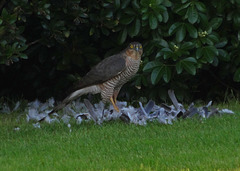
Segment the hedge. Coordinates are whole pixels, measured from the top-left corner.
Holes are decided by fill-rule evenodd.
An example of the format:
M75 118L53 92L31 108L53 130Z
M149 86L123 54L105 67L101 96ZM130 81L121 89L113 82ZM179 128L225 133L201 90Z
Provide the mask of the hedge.
M240 0L214 0L210 1L202 0L92 0L85 1L77 0L12 0L8 1L4 0L0 3L0 67L2 87L0 92L0 96L22 96L26 98L46 98L59 95L75 81L81 78L91 67L104 58L118 52L124 48L132 41L140 41L143 45L144 53L142 57L142 64L138 74L122 91L122 96L132 101L141 97L158 100L166 100L168 88L174 89L179 100L208 99L217 99L221 101L228 99L237 98L239 93L240 71Z

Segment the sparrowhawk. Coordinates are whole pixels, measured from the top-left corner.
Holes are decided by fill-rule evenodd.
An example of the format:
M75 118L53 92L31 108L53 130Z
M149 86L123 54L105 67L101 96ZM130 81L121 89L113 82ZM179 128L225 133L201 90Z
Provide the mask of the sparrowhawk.
M121 51L120 53L106 58L99 63L88 72L76 85L72 90L69 96L68 96L57 106L48 114L51 114L61 109L67 105L67 104L81 96L81 95L90 93L93 94L101 93L101 97L104 103L108 101L111 102L115 110L119 112L119 110L116 104L116 100L121 87L137 73L141 60L141 56L143 52L143 49L141 44L137 42L131 42L125 50Z

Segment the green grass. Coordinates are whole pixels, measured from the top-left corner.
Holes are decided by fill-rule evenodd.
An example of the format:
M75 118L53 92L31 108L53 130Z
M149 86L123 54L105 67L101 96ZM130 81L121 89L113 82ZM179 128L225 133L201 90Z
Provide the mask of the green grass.
M110 122L105 123L101 126L96 125L92 122L84 123L80 125L72 124L72 133L64 123L50 125L45 123L41 125L41 129L34 128L31 123L27 123L24 121L16 122L17 114L8 115L0 114L0 170L189 170L240 170L240 107L237 105L225 106L237 112L235 115L225 115L221 117L214 117L202 122L196 119L181 120L176 122L172 125L163 125L156 122L150 123L146 126L138 126L131 124L126 124L120 121ZM13 130L16 126L20 127L19 131Z

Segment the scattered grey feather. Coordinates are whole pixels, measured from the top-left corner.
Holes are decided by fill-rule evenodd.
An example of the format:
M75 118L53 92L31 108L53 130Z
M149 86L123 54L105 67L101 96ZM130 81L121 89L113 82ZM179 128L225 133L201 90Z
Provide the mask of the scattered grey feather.
M40 128L40 123L38 122L33 124L34 128Z
M231 110L227 109L226 109L219 110L219 113L224 114L224 113L227 114L233 114L235 113Z
M139 102L140 110L139 111L140 115L143 115L147 117L148 115L143 107L141 102Z
M196 107L192 102L187 109L182 104L178 102L173 90L169 90L168 93L173 105L169 105L164 103L160 105L156 105L154 101L150 100L145 106L139 101L139 109L132 106L128 106L126 102L117 102L120 112L115 111L112 105L106 107L103 102L100 102L95 104L91 104L89 100L85 99L83 104L79 99L74 101L68 105L63 109L63 115L59 118L59 114L55 113L49 117L48 114L54 106L55 100L52 98L48 99L44 104L38 100L33 101L28 103L28 108L25 110L26 114L26 118L27 122L32 121L30 120L37 121L44 119L49 124L62 121L68 125L72 117L75 120L77 124L81 124L83 120L87 121L92 120L96 123L100 125L102 123L107 121L119 119L127 123L131 123L139 125L146 125L150 121L157 121L162 124L171 124L178 119L184 119L191 118L197 116L196 118L205 119L216 115L229 114L234 114L233 110L225 109L220 110L217 108L212 107L212 100L206 106ZM9 113L18 110L21 102L17 101L13 110L5 103L1 107L1 113ZM36 128L40 128L40 124L38 122L32 125ZM71 129L69 126L70 131L71 133Z
M179 108L179 104L177 100L173 90L168 90L168 94L173 104L178 111Z
M85 105L89 111L89 113L94 121L94 122L99 124L98 120L98 116L96 112L95 111L94 107L93 106L90 102L89 100L85 99L84 98L84 103Z
M19 131L21 129L19 127L15 127L14 130L15 131Z
M71 118L69 115L66 114L62 116L61 119L65 124L69 123L69 122Z
M5 103L3 103L2 108L0 112L6 114L12 113L11 112L10 107Z
M16 102L15 106L12 111L17 111L19 108L21 103L19 102L21 101L17 101L17 104Z
M130 119L128 115L129 114L122 113L120 117L121 120L127 123L130 123Z
M145 112L148 114L151 112L155 104L156 103L152 100L150 100L144 108Z
M79 125L82 123L83 119L81 117L77 117L76 119L76 123Z

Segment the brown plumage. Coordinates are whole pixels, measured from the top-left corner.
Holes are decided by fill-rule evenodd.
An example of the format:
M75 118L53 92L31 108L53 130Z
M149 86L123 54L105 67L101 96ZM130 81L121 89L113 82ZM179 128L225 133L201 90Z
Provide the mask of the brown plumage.
M69 103L84 94L90 93L93 94L101 93L102 100L105 102L110 101L113 105L116 111L120 111L116 105L116 99L121 88L125 83L135 75L138 70L141 60L141 56L143 52L142 46L139 42L134 42L129 44L127 48L118 54L106 58L99 63L88 72L71 90L70 95L66 97L63 101L50 112L49 115L63 108Z

